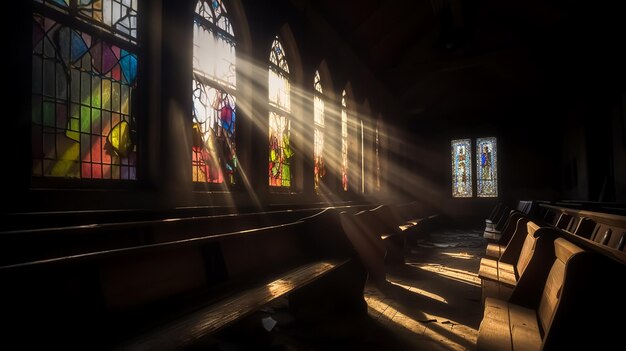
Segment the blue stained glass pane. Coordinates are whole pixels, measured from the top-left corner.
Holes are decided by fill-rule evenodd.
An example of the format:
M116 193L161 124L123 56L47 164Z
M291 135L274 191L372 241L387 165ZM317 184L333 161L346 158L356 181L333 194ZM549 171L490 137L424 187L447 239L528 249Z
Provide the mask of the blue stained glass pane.
M99 0L79 0L79 4L80 6L84 6L89 5Z
M129 83L132 84L136 78L137 70L137 58L135 55L128 52L124 50L121 50L121 54L122 58L120 59L120 63L124 76Z
M471 141L470 139L461 139L459 140L452 140L451 145L452 171L452 193L453 197L473 197L472 184L472 164Z
M69 6L69 0L53 0L53 2L60 6L65 7Z
M57 46L61 52L61 56L68 65L77 61L87 52L88 48L81 35L72 30L68 27L64 27L58 30L58 37L54 39L57 41Z
M219 7L219 2L216 0L214 0L213 3L213 7L216 11Z
M478 138L476 146L477 170L477 195L480 197L497 197L498 194L497 189L497 140L493 137L488 138Z
M75 62L83 56L88 50L88 48L81 35L74 31L72 31L71 34L72 37L71 42L71 54L72 62Z

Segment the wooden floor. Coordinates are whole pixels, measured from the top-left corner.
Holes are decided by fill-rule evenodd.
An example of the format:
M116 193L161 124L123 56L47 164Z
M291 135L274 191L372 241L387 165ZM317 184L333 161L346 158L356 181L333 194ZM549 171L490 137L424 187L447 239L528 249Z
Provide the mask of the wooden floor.
M480 258L485 253L486 242L480 230L442 230L428 235L420 239L417 245L413 246L404 266L388 267L387 282L386 286L378 287L368 283L364 292L368 307L368 315L359 318L337 315L322 315L309 320L298 320L288 313L286 300L280 300L194 348L198 350L234 351L245 350L317 351L328 350L383 350L387 351L406 350L475 350L477 332L483 311L480 301L480 281L477 275Z

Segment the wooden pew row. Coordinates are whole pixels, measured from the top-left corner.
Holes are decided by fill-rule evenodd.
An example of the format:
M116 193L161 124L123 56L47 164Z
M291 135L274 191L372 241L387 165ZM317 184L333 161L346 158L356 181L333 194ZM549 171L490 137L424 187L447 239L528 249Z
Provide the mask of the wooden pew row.
M487 239L492 240L498 240L500 237L502 229L503 230L509 215L512 210L508 205L499 202L496 206L492 212L493 218L486 219L486 223L484 232L483 236Z
M511 223L511 215L519 213L520 214L529 215L537 205L532 200L519 200L515 208L512 208L502 202L498 202L492 211L489 218L486 220L486 224L483 236L487 239L504 246L509 241L511 234L510 224L511 225L515 226L515 223ZM509 227L508 230L505 228Z
M294 313L318 313L325 311L367 312L363 295L366 273L353 245L342 229L339 211L328 209L314 215L294 222L227 233L214 234L173 241L91 252L0 267L0 308L4 322L3 337L0 343L7 350L12 344L25 348L102 349L117 348L130 350L149 349L183 349L218 332L279 297L287 297Z
M132 221L128 220L116 222L97 222L90 224L81 225L0 231L0 265L7 265L91 252L118 249L126 247L160 243L186 239L211 233L215 234L238 231L245 229L291 222L303 217L308 216L323 210L323 208L303 208L294 210L282 210L236 214L231 213L218 215L195 216ZM371 205L360 205L358 206L344 206L332 207L338 210L355 211L371 207Z
M432 229L434 224L438 217L435 213L422 217L425 212L423 208L416 203L395 205L385 204L369 209L360 211L351 216L344 216L344 228L348 228L355 237L359 235L367 238L379 248L375 249L384 257L384 263L394 265L401 265L405 263L405 254L409 242L415 242L417 237Z
M511 297L507 300L488 298L485 302L484 316L480 324L476 350L552 350L575 349L612 349L621 343L620 323L611 323L610 320L623 316L625 311L623 304L617 301L626 291L620 286L616 286L615 280L624 275L624 265L611 260L607 257L581 247L562 237L553 240L554 254L550 256L551 265L546 265L545 258L537 261L540 252L536 251L527 268L527 273L519 281Z
M486 257L482 259L479 270L479 276L482 280L483 299L490 296L505 299L510 295L524 271L530 257L537 246L536 240L543 233L548 232L551 237L561 230L566 231L570 230L574 234L583 237L592 230L588 218L578 220L573 214L559 213L555 215L553 223L547 223L539 220L533 220L520 212L512 211L504 231L505 235L511 235L506 245L499 243L488 243L486 251ZM572 223L577 223L576 227L572 227Z
M478 275L481 279L481 283L483 302L490 297L495 297L500 299L507 300L515 288L519 280L524 274L532 256L536 250L542 250L547 244L548 248L556 235L556 230L551 227L541 227L536 223L531 221L526 218L519 218L516 232L507 246L499 259L481 258Z
M547 212L552 212L563 217L569 218L569 222L562 229L610 248L619 251L626 252L626 216L614 214L583 210L572 208L542 204L541 207Z
M77 210L36 211L24 212L0 213L0 232L6 231L68 227L85 225L147 221L155 221L169 219L196 218L200 217L223 216L268 214L277 214L291 212L309 212L329 207L338 208L362 208L373 207L372 205L350 201L342 201L331 204L325 203L314 203L281 205L277 204L264 206L263 208L240 208L229 206L213 206L207 205L164 208L127 208L105 209Z
M497 282L486 295L484 315L479 330L477 350L555 350L580 348L607 349L620 344L620 323L606 322L624 316L626 309L620 300L626 291L620 281L626 272L626 254L578 234L543 223L541 227L534 229L534 238L530 240L528 234L533 231L532 226L537 226L528 218L521 217L520 223L527 222L528 232L517 262L528 260L522 274L518 274L517 267L500 267L500 272L493 270L485 282ZM481 261L481 273L498 265L498 261L490 260L491 265ZM518 235L514 235L508 249L519 245ZM528 247L533 252L528 255ZM574 231L581 230L580 225ZM529 241L535 242L528 246ZM506 284L507 279L512 282Z

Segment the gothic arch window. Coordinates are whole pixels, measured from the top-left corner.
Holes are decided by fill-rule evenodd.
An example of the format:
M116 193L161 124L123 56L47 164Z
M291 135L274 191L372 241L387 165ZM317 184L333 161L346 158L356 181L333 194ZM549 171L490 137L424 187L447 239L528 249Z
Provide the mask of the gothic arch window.
M285 52L278 34L272 42L269 58L268 85L269 103L269 186L279 188L290 188L293 180L292 167L292 158L294 154L291 144L291 87L289 66Z
M380 150L380 128L381 120L380 115L376 121L375 129L374 134L374 166L373 164L374 170L374 190L378 193L381 189L381 173Z
M343 90L341 100L341 165L341 177L342 189L347 192L348 188L348 184L349 160L348 156L349 146L348 115L347 102L347 95L345 90Z
M236 70L236 40L227 10L222 0L199 0L196 4L194 19L193 58L193 112L192 178L194 182L233 185L235 181L235 175L238 165L235 140L236 130L236 95L237 91Z
M325 119L325 104L320 75L318 70L316 70L314 80L314 158L314 182L315 190L318 191L321 179L323 178L326 172L324 156L324 141Z
M87 1L65 0L33 0L32 63L32 175L36 177L61 177L66 178L132 180L137 179L137 125L134 99L137 88L137 75L139 43L137 30L138 0L101 0Z

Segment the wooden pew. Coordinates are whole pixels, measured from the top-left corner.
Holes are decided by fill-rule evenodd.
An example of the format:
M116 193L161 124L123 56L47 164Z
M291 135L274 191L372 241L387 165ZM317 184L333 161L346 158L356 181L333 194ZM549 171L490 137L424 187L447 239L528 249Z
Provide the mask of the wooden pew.
M24 229L17 229L0 231L0 265L8 265L57 257L74 255L89 251L94 252L148 244L153 244L186 239L204 235L208 232L216 234L237 231L245 229L287 223L319 212L325 208L312 207L293 210L280 210L261 212L252 212L239 214L230 213L211 215L143 219L157 215L140 215L138 220L132 220L124 216L118 221L113 221L108 211L103 215L101 223L97 221L98 217L93 213L77 219L77 224L57 227L58 221L53 221L49 227L33 228L28 223L24 223ZM365 206L340 206L332 208L339 210L362 210ZM23 217L39 220L41 214L30 214L35 217ZM58 215L65 219L66 211ZM51 214L46 214L46 218L50 216L55 217ZM84 222L88 218L91 222Z
M515 233L518 227L518 223L521 218L527 216L521 212L516 210L512 210L509 215L502 231L500 237L497 241L488 243L486 249L486 256L490 258L499 259L509 243L511 239Z
M405 237L406 243L408 245L415 245L424 234L434 229L439 221L439 216L433 209L429 209L418 201L411 201L413 202L394 205L393 210L400 218L398 225L399 228Z
M533 255L524 274L520 279L508 301L495 298L486 298L484 313L479 329L476 350L481 351L496 350L500 351L521 350L619 349L622 342L622 324L611 320L619 321L626 314L626 309L621 300L626 290L619 282L626 272L624 262L572 242L565 232L565 237L558 237L553 241L554 249L552 253L537 249ZM546 259L552 263L546 265Z
M585 238L600 244L619 251L626 252L626 216L610 213L606 213L586 210L582 210L575 208L561 207L553 205L540 205L548 210L557 213L561 213L572 218L568 226L563 229L578 236Z
M489 297L496 297L506 301L514 290L520 278L524 275L531 258L536 250L551 246L551 243L557 235L556 229L549 227L540 227L537 223L530 221L524 221L522 217L519 223L526 223L526 231L521 228L516 232L511 241L499 259L481 258L479 270L479 275L481 282L483 301Z
M23 347L52 347L94 349L117 347L124 349L182 349L232 324L279 297L287 297L291 308L298 313L328 311L367 312L363 295L366 273L351 243L342 231L338 211L329 209L316 215L293 222L226 233L208 234L180 240L149 244L49 258L0 267L1 294L0 301L3 318L12 323L5 329L6 335L0 342L4 346L19 344Z
M378 236L381 240L385 250L385 262L391 264L404 264L404 253L406 249L406 234L400 229L400 225L404 223L402 219L393 209L391 205L380 205L372 209L360 211L354 215L354 219L358 222L353 228L360 228L361 234L372 238L376 241Z
M487 239L494 240L498 240L504 227L509 214L510 214L511 208L505 204L501 204L497 209L493 219L487 219L485 228L483 236Z

